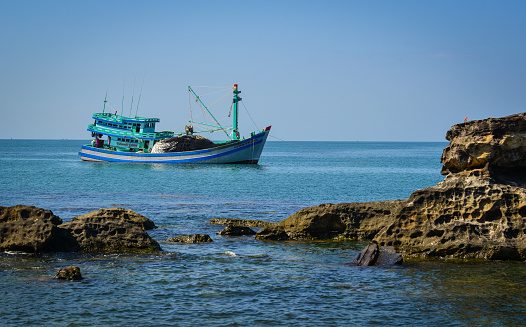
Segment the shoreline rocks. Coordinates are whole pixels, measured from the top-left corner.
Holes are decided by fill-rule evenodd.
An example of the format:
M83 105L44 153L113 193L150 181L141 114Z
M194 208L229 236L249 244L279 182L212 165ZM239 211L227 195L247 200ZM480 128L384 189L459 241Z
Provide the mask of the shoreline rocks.
M325 204L300 210L279 223L265 227L257 233L256 239L271 240L304 239L309 240L332 239L347 239L370 240L382 246L392 246L408 258L478 258L494 260L526 260L526 112L497 119L493 118L454 125L445 137L451 142L444 150L441 160L443 167L441 173L447 177L435 186L415 191L407 200L358 203Z
M149 236L141 226L152 226L148 222L142 220L143 216L137 214L130 210L120 208L104 209L76 217L72 221L65 223L50 211L30 206L17 205L12 207L0 207L0 250L7 251L19 251L31 253L56 252L111 252L134 253L155 253L161 250L159 244Z
M171 242L188 243L206 243L211 242L213 241L209 235L203 234L192 234L188 235L182 235L175 237L169 238L165 241Z

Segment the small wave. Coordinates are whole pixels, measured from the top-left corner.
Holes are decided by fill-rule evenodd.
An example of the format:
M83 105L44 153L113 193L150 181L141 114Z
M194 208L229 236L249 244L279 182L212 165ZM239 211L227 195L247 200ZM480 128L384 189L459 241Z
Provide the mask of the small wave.
M227 251L223 253L227 256L236 257L238 256L238 255L231 251Z

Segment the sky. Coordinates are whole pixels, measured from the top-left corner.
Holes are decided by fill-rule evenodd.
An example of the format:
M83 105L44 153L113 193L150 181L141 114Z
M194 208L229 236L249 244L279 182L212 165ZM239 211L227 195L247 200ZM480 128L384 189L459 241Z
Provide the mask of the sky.
M315 1L234 1L20 1L0 0L0 109L2 125L0 139L91 139L86 129L93 113L102 111L104 97L107 92L107 108L126 111L160 119L157 129L183 131L190 109L187 86L231 86L237 82L241 91L240 129L242 136L272 124L271 136L290 141L444 141L447 130L467 117L471 120L505 116L526 111L526 1L335 1L331 0ZM227 118L229 103L224 108L216 108L218 117Z

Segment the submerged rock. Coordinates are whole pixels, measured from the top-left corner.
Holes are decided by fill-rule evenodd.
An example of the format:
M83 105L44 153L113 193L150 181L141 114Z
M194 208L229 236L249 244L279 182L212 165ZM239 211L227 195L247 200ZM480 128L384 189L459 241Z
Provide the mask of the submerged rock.
M352 264L360 266L386 266L400 264L403 262L402 256L395 251L394 247L390 246L381 247L376 243L372 243L365 248L353 259Z
M204 243L211 242L213 241L209 235L203 234L191 234L189 235L183 235L167 239L167 241L171 242L192 243Z
M214 218L209 220L211 224L224 225L241 226L252 227L264 227L268 226L273 225L273 223L260 220L241 219L225 218Z
M69 281L76 280L81 280L82 276L80 272L80 268L76 266L70 266L70 267L59 269L55 277L56 279L67 280L71 280Z
M248 227L242 226L237 226L229 225L220 231L216 233L218 234L216 235L227 236L238 236L251 235L255 235L256 233L255 231Z
M526 112L502 118L474 121L453 126L446 136L450 143L444 150L442 174L447 175L444 181L435 186L415 191L408 200L339 204L328 204L302 209L279 223L267 227L258 232L255 238L272 240L295 239L359 239L372 240L382 246L393 246L405 256L414 257L479 258L505 260L526 260Z
M182 135L162 140L154 144L152 148L152 153L167 153L176 152L193 151L197 150L213 148L217 146L214 142L202 136L194 135Z

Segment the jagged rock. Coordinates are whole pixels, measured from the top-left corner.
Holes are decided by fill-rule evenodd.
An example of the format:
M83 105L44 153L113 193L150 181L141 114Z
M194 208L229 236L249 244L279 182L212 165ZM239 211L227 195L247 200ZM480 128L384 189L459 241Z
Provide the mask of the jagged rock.
M110 219L113 219L132 222L136 224L140 227L146 230L154 229L156 228L155 223L151 220L137 213L130 209L120 208L111 208L109 209L101 209L79 216L73 218L72 221L81 220L86 218L95 217Z
M202 243L211 242L213 241L209 235L203 234L192 234L188 235L182 235L180 236L167 239L167 241L171 242L192 243Z
M80 272L80 268L76 266L70 266L70 267L59 269L55 277L56 279L67 280L71 280L69 281L76 280L81 280L82 276Z
M491 179L451 175L436 186L416 191L410 196L408 204L400 210L395 221L373 239L381 245L392 245L398 247L405 255L424 256L500 259L526 260L526 189L520 187L493 183Z
M372 243L365 248L353 259L352 264L360 266L385 266L399 264L403 262L402 256L395 251L394 247L390 246L385 246L381 247L376 243Z
M382 246L393 246L406 257L481 258L499 260L526 260L526 112L501 118L470 122L453 126L447 134L450 144L444 149L442 174L447 175L444 181L435 186L415 191L408 200L342 204L327 204L300 210L279 223L267 227L258 232L255 238L280 240L289 239L342 239L351 238L372 240Z
M516 179L520 176L523 182L526 175L526 112L505 117L471 121L463 124L454 125L446 134L446 139L451 142L443 151L441 162L443 163L442 174L446 175L459 172L480 169L486 169L490 174L497 175L502 174L506 176L512 174L511 178Z
M214 142L202 136L194 135L182 135L166 139L165 139L154 144L152 148L152 153L167 153L174 152L193 151L197 150L213 148L217 146Z
M229 236L239 236L250 235L254 235L257 233L256 232L248 227L242 226L237 226L229 225L220 231L216 233L218 234L216 235Z
M209 220L211 224L224 225L240 226L253 227L264 227L269 226L275 224L273 223L260 220L239 219L225 218L214 218Z

